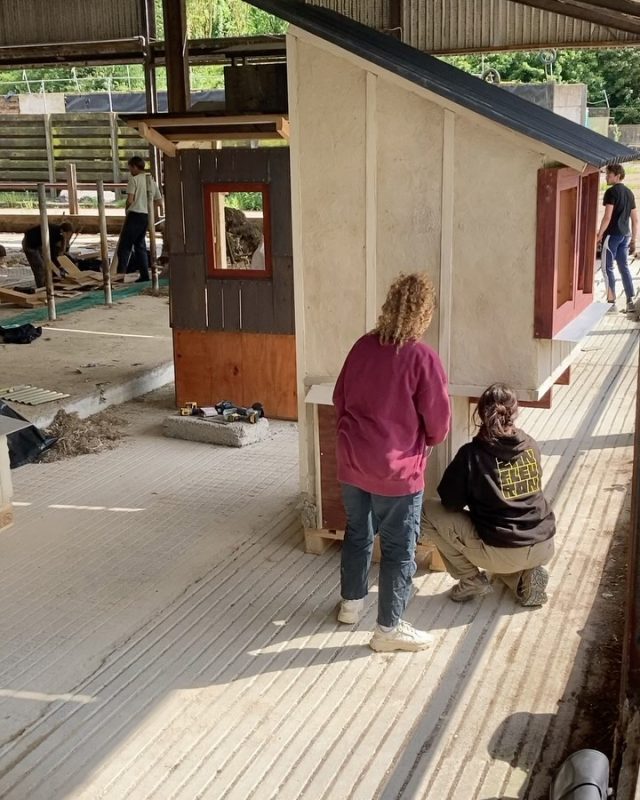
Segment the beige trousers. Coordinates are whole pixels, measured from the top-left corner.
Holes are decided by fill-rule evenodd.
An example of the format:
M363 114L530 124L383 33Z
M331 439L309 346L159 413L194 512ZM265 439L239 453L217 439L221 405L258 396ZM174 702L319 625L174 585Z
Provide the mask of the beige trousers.
M477 574L479 569L486 570L505 584L517 598L518 585L523 572L551 561L554 551L553 539L530 546L510 548L501 548L485 544L478 534L469 514L465 512L455 512L446 510L438 500L424 500L421 521L421 537L431 541L437 546L449 574L456 579L472 578Z

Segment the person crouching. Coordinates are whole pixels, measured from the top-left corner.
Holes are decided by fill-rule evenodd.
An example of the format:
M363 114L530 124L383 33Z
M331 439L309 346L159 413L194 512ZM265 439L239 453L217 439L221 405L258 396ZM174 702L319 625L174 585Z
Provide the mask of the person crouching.
M524 606L542 606L547 600L548 573L542 566L550 561L554 552L555 516L543 494L539 447L533 439L514 425L518 409L516 393L504 384L496 383L489 387L480 398L476 412L479 431L472 441L461 448L447 468L437 490L441 500L428 500L423 504L422 534L437 546L449 574L459 581L450 591L451 600L463 602L492 591L485 569L508 587L517 601Z

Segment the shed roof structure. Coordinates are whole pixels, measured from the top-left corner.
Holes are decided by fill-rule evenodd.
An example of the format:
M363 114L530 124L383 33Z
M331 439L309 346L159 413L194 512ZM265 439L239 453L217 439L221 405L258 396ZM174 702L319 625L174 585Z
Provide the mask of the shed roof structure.
M638 158L636 151L557 115L498 87L479 80L475 77L434 57L419 51L389 36L334 12L294 0L247 0L253 5L277 16L300 28L455 104L464 107L504 126L548 145L559 151L597 167Z
M579 46L594 47L631 45L640 41L640 4L635 0L529 0L305 0L308 4L331 9L371 27L390 32L406 43L426 52L444 54L499 50Z

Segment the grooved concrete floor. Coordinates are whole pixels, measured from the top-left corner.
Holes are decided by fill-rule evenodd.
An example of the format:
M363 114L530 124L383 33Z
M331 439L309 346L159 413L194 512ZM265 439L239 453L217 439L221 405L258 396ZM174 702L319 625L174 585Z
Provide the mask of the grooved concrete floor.
M520 424L543 444L547 489L559 517L558 549L551 568L550 603L540 611L522 610L499 589L481 602L458 606L445 597L452 580L441 574L419 574L407 619L436 633L435 646L420 654L372 654L366 646L375 617L375 570L365 618L357 628L339 626L333 618L339 583L339 553L305 555L298 518L296 426L274 424L275 438L238 451L161 438L157 410L148 410L150 422L111 453L55 464L24 467L15 473L17 524L0 539L0 797L15 800L97 799L126 800L243 800L449 798L457 800L546 797L550 775L576 724L576 692L588 679L589 618L614 526L625 523L631 466L639 326L621 316L607 317L585 343L569 387L557 387L552 411L523 411Z

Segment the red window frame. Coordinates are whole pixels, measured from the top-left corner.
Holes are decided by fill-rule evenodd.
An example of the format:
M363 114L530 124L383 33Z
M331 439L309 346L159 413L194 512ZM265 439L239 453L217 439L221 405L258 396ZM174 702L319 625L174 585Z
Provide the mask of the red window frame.
M270 187L268 183L244 182L234 182L232 183L207 183L203 185L206 229L207 263L207 274L209 278L242 279L270 279L272 275ZM233 192L261 192L263 202L263 230L265 257L265 268L258 270L221 268L216 262L214 211L213 199L216 194Z
M596 247L597 208L599 188L599 170L593 169L581 174L571 168L547 168L538 171L537 228L534 331L535 338L551 339L592 303ZM567 283L561 282L563 275Z

